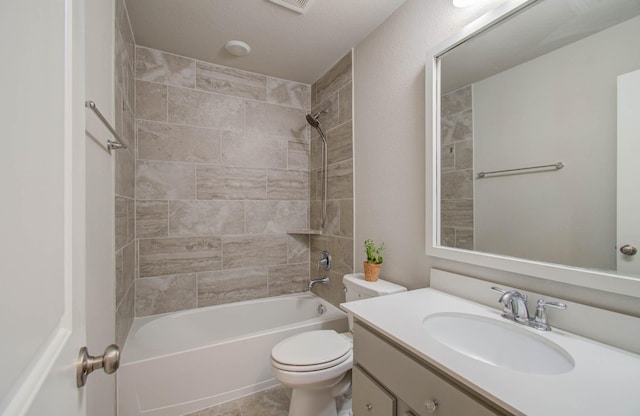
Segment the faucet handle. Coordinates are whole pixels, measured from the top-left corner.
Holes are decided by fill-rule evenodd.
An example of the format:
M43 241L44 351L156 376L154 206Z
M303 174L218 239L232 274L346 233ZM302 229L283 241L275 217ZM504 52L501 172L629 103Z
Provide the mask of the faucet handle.
M507 292L503 289L499 287L494 286L490 288L492 289L491 290L495 292L503 294Z
M548 320L545 308L547 306L557 309L563 310L567 309L567 305L563 303L559 302L549 302L542 299L538 299L535 315L531 323L532 327L539 330L550 331L551 329L550 325L548 324Z

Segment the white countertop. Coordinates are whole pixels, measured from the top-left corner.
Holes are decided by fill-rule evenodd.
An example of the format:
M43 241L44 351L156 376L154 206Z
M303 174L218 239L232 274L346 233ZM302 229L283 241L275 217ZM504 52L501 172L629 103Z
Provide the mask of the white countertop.
M343 309L354 314L356 318L389 337L403 347L473 390L517 414L536 415L584 415L640 415L640 355L622 350L557 329L548 332L535 330L513 322L512 324L549 340L566 350L575 362L575 367L567 373L551 375L529 374L491 365L474 359L450 349L430 336L422 327L425 317L432 314L445 312L466 313L507 322L501 315L501 311L432 289L420 289L403 293L340 304Z

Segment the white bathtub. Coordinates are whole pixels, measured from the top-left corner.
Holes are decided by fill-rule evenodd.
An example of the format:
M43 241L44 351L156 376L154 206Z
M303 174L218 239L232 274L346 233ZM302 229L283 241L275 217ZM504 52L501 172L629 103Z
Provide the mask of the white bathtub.
M273 346L283 339L301 332L318 329L333 329L339 332L347 331L347 319L343 312L311 293L305 293L241 302L135 319L124 347L117 382L119 416L177 416L253 393L278 384L271 374L270 353ZM326 312L319 314L320 304Z

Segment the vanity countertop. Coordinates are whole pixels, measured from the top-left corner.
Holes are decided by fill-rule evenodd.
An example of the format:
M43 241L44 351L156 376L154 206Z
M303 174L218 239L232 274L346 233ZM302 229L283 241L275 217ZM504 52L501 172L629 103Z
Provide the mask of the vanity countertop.
M450 294L427 288L386 296L345 303L340 306L363 322L385 335L402 347L459 382L516 414L535 415L640 415L640 355L612 347L556 328L548 332L535 330L504 319L500 311ZM440 313L464 313L506 322L547 339L567 351L575 362L574 368L563 374L544 375L524 373L482 362L457 352L442 344L429 335L423 328L423 322L427 316Z

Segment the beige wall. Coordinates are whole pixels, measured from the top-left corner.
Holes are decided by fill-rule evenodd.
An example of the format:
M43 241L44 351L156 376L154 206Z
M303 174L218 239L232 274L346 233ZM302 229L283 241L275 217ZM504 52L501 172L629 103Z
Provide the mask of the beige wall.
M454 9L449 0L409 0L354 50L354 147L356 156L354 162L355 220L355 264L358 271L364 255L357 247L368 237L385 242L387 249L381 277L412 288L429 286L429 267L434 267L498 282L502 284L611 309L640 315L640 308L636 299L538 279L506 272L425 256L425 120L424 73L426 52L453 34L464 25L501 2L489 2L480 8Z

